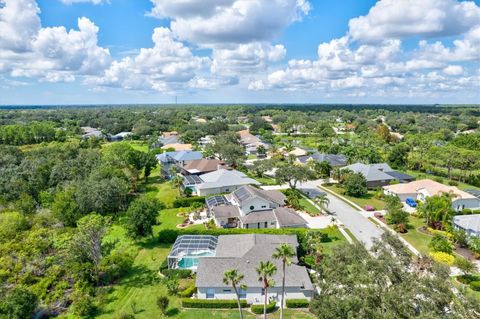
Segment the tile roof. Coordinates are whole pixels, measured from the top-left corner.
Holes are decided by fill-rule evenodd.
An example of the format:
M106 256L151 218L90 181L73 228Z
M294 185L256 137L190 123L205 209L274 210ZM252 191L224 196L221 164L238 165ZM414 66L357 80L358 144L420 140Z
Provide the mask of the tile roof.
M194 160L190 162L183 166L183 169L187 171L192 174L199 173L211 172L216 170L220 167L218 166L222 166L225 164L223 161L216 159L201 159L197 160Z
M170 144L166 144L161 147L163 149L168 149L172 148L176 150L174 151L185 151L192 150L192 144L173 143L172 143L168 143Z
M443 193L452 193L456 195L456 197L464 199L469 198L476 198L475 196L466 192L461 190L454 186L448 186L429 179L424 179L422 180L413 181L409 183L404 183L392 185L384 186L384 189L388 190L396 194L409 194L416 193L421 190L424 190L428 192L430 196L439 195Z

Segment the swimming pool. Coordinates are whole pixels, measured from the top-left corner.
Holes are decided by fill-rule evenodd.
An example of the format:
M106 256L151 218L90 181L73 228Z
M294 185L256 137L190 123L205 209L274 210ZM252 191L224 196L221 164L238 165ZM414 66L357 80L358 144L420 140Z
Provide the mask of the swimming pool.
M199 257L211 257L215 255L216 254L212 251L200 251L196 252L191 252L188 254L182 257L178 262L178 268L183 269L195 269L198 265L199 261Z

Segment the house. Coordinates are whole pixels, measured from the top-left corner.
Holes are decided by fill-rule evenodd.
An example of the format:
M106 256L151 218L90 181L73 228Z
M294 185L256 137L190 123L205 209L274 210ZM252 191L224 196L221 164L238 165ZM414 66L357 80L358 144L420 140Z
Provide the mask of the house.
M169 178L173 175L172 166L179 171L184 166L190 162L196 160L203 158L203 153L196 151L175 151L173 152L166 152L156 155L156 157L159 162L161 166L161 174L165 177Z
M121 141L133 135L133 133L131 132L121 132L119 133L114 135L110 135L106 138L110 141Z
M223 282L224 273L228 270L236 269L244 276L241 282L247 289L240 289L240 298L252 304L261 304L264 300L262 285L255 270L258 265L259 261L270 261L277 267L277 271L273 276L273 284L268 290L268 299L278 302L282 299L282 261L271 257L277 247L281 244L286 243L296 248L300 246L295 235L275 235L253 234L245 234L241 235L219 235L214 257L199 258L196 277L197 297L201 299L236 299L235 291L231 286ZM306 268L298 265L298 259L295 255L292 259L292 264L286 267L285 284L285 299L312 299L314 292L314 288Z
M181 143L178 132L176 131L172 131L170 132L164 132L161 134L163 135L158 138L158 142L159 142L163 145L174 144Z
M390 184L391 182L396 181L402 183L408 182L414 180L414 177L394 170L386 163L368 164L358 163L357 163L343 167L341 170L349 170L355 173L359 173L363 175L366 179L368 188L373 188L385 186Z
M213 216L217 226L227 228L244 228L248 229L255 228L283 228L306 227L307 222L298 214L293 210L285 207L286 198L284 194L278 191L272 190L265 190L246 185L227 195L210 197L206 199L207 208Z
M233 191L245 185L253 184L258 185L261 183L249 177L240 171L221 168L212 172L200 175L201 176L193 175L188 175L184 176L184 180L183 187L191 189L193 193L199 196L206 196L215 194L226 193Z
M237 132L240 138L240 142L245 148L247 156L248 155L253 154L257 154L257 150L259 146L263 146L265 149L269 149L269 145L261 141L261 139L256 136L252 134L247 130L244 130Z
M92 137L97 138L103 138L104 136L102 132L99 129L91 127L81 127L82 132L84 133L82 136L82 138L90 138Z
M452 208L458 211L460 211L467 208L470 209L480 208L480 199L471 194L461 190L453 186L448 186L429 179L425 179L416 181L408 183L385 186L383 188L386 195L395 195L399 197L401 201L405 201L409 197L416 199L420 201L425 201L426 198L430 196L440 195L444 193L452 194Z
M168 149L172 149L176 151L187 151L192 150L192 144L173 143L169 144L166 144L161 147L161 149L167 150Z
M475 214L471 215L458 215L453 217L453 221L454 229L458 230L462 230L465 231L468 236L475 236L480 238L480 214Z
M347 157L341 154L328 154L318 153L318 152L313 154L300 156L297 159L298 163L305 164L309 161L322 162L326 161L327 162L333 167L338 167L345 166L347 163Z
M181 173L184 175L199 175L215 171L221 168L229 169L227 165L223 161L216 159L200 159L191 161L185 165L181 169Z

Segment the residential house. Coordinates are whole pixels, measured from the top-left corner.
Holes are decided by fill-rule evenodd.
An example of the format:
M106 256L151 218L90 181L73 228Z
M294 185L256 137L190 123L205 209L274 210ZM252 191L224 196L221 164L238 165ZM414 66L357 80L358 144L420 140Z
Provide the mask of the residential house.
M257 150L259 146L263 146L266 150L270 146L266 143L262 142L260 138L252 134L247 130L243 130L238 132L237 132L240 137L240 142L245 148L247 156L248 155L253 154L257 154Z
M189 162L203 158L203 153L196 151L175 151L173 152L166 152L156 155L157 160L159 161L161 168L161 174L165 177L169 178L173 176L173 166L178 171L180 171L182 167L189 163Z
M359 173L363 175L366 179L368 188L373 188L380 187L388 185L392 182L396 181L402 183L408 182L414 180L414 177L394 170L386 163L371 164L355 163L356 164L349 165L342 168L342 170L349 170L355 173Z
M333 167L338 167L345 166L347 163L347 157L341 154L329 154L319 153L317 152L310 155L306 155L300 156L296 160L302 164L307 164L308 161L322 162L326 161L327 162Z
M108 135L107 138L110 141L121 141L133 135L133 133L131 132L120 132L120 133L113 135Z
M461 190L453 186L448 186L429 179L422 179L424 180L419 180L408 183L384 186L384 193L388 195L395 195L399 197L401 201L405 201L408 197L421 201L425 201L426 198L430 196L440 195L444 193L451 194L452 196L452 208L458 211L465 209L471 209L480 208L480 199L471 194Z
M475 214L471 215L458 215L453 217L453 221L454 229L458 230L462 230L465 231L468 236L473 236L480 237L480 214Z
M307 222L298 214L293 210L285 207L286 199L284 194L275 190L265 190L246 185L227 195L210 197L206 199L207 208L214 218L217 226L227 228L281 228L306 227Z
M169 144L166 144L161 147L161 149L167 150L171 150L172 149L175 151L188 151L192 150L192 144L173 143Z
M229 270L236 269L244 276L240 285L245 285L246 289L240 289L240 299L246 299L249 304L261 304L264 300L264 293L256 271L259 261L271 261L277 268L277 272L272 276L273 284L269 287L267 298L280 303L282 296L282 261L271 257L275 250L280 244L287 243L295 248L299 246L296 235L275 235L253 234L245 234L243 235L223 235L218 237L215 256L203 258L199 258L196 277L197 297L201 299L236 299L235 291L230 285L223 282L224 273ZM285 299L312 299L314 292L314 288L306 268L298 264L298 257L292 257L292 263L286 267L285 284Z
M193 194L200 196L206 196L216 194L227 193L235 190L245 185L253 184L259 186L259 182L249 177L240 171L221 168L212 172L200 175L188 175L184 176L184 180L183 187L191 189Z
M82 136L82 138L92 138L90 137L99 138L103 138L104 136L102 132L99 129L91 127L81 127L82 132L84 133Z
M162 145L173 144L181 143L178 132L176 131L173 131L169 132L164 132L163 131L162 136L159 137L158 142L160 142Z
M200 159L191 161L182 167L180 172L184 175L199 175L215 171L222 168L228 169L228 165L226 165L223 161L216 159Z

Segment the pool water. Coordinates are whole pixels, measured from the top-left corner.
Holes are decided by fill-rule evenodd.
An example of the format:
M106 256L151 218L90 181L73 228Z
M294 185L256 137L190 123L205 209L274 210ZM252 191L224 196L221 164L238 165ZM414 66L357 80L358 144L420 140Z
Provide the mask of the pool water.
M202 251L204 252L192 253L188 254L178 261L178 268L185 269L197 268L199 261L199 257L209 257L214 256L214 252L206 251Z

